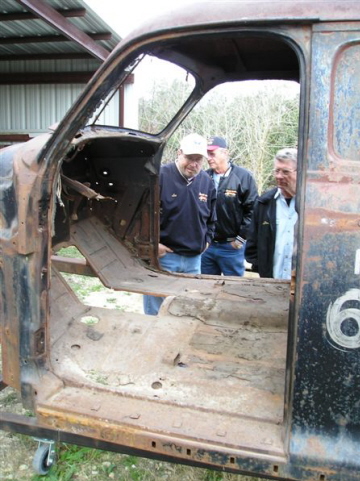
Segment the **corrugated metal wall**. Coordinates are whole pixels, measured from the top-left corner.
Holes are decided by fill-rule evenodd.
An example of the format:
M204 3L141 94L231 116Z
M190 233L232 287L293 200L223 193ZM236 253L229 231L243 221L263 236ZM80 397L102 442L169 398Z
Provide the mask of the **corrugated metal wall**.
M11 134L25 133L34 134L47 131L48 127L61 120L69 108L74 102L84 87L84 84L42 84L40 85L0 85L0 133ZM24 78L28 72L50 72L93 71L100 65L96 60L89 59L87 60L51 60L4 62L0 62L0 73L24 72ZM118 104L118 95L112 101L112 105L99 119L99 123L109 123L113 125L118 125L119 115Z
M1 108L0 129L1 133L21 133L25 132L30 134L47 131L48 127L61 120L63 116L85 86L83 85L53 85L30 85L0 86L0 102Z
M0 61L0 73L23 72L25 73L30 72L56 72L65 71L69 72L78 71L92 71L97 69L100 63L100 62L95 59L83 59L45 60L24 60Z

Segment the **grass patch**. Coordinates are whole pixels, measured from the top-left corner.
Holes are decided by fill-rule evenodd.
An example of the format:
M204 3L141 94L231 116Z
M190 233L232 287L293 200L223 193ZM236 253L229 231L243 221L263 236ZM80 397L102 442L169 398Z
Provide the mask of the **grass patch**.
M18 402L18 397L19 397L16 391L10 391L9 393L4 396L1 403L3 407L7 407L12 405L17 402Z
M106 300L107 302L113 304L111 303L115 303L117 302L117 298L115 297L107 297Z
M45 478L41 475L33 475L31 481L51 481L68 481L76 479L76 474L81 470L81 466L85 466L97 464L101 458L102 454L99 450L67 444L64 443L57 446L56 461Z
M106 289L98 278L90 277L81 275L71 274L62 273L62 275L71 288L77 296L82 301L91 293L95 292L99 292Z
M62 248L58 251L57 250L57 255L73 258L79 258L84 259L84 257L80 252L75 246L68 246L70 247Z
M260 479L199 468L195 468L137 457L71 445L65 443L57 445L56 461L46 476L33 475L30 481L81 481L93 479L97 481L113 480L120 481L157 481L161 480L174 481L260 481Z
M56 461L46 476L33 475L29 480L34 481L85 481L89 480L104 481L114 480L119 481L215 481L262 481L258 478L231 474L208 469L196 468L138 457L72 445L63 443L56 445Z

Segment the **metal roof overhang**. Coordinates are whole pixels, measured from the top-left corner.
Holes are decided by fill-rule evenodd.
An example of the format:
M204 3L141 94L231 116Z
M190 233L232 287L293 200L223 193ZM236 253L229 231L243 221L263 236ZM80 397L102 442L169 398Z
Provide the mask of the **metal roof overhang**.
M81 0L2 0L0 6L0 62L6 61L29 60L48 60L81 59L92 58L98 61L97 65L101 64L122 38L116 33ZM54 72L35 72L25 78L21 71L17 73L15 69L11 74L1 73L0 84L13 85L19 83L54 83ZM61 72L61 76L57 71L57 83L61 77L61 83L70 83L77 82L86 83L95 71L90 72Z
M82 0L1 0L0 5L0 86L52 84L86 84L117 44L121 41L121 37L113 30ZM0 141L10 142L25 141L30 138L28 134L13 132L0 134ZM81 63L81 68L66 67L66 60L80 60L86 61ZM120 110L123 118L124 91L120 89ZM126 83L134 82L132 75ZM45 61L54 61L53 65Z

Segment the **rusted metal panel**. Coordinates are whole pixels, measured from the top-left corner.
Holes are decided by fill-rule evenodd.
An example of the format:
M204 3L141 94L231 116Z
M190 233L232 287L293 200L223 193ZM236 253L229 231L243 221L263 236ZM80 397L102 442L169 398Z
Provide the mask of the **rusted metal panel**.
M356 271L356 261L359 244L359 216L360 208L358 163L360 159L357 144L357 117L349 103L356 105L360 94L358 86L359 73L357 68L344 67L351 56L356 64L359 53L359 30L344 24L333 33L331 26L319 29L313 40L312 107L310 121L310 134L308 156L309 171L306 175L306 199L304 214L304 232L302 256L303 272L299 289L299 334L297 346L296 379L293 406L293 417L291 449L295 465L302 462L305 455L314 466L321 459L330 469L324 468L324 476L334 477L335 465L358 472L357 436L360 419L357 404L360 382L358 366L359 358L359 280Z
M192 27L204 25L212 27L220 23L224 25L235 26L237 21L242 21L242 25L248 25L265 22L277 24L292 23L313 23L329 21L358 21L360 14L360 6L358 1L321 1L303 0L295 2L289 1L281 1L265 2L261 0L250 1L246 0L237 0L233 2L197 2L187 5L186 11L180 7L171 12L166 12L157 18L147 22L135 29L125 40L129 41L135 38L140 38L151 31L164 31L171 33L178 29L186 29Z
M62 256L58 255L52 255L52 264L58 269L62 272L73 274L89 276L97 276L87 263L85 259L76 259Z
M3 321L4 382L21 390L23 401L36 411L39 430L46 428L118 450L135 450L150 456L281 479L347 481L360 479L357 451L359 424L359 300L358 277L360 273L359 234L358 112L351 102L360 100L358 58L360 6L357 2L310 2L264 4L264 11L257 9L260 2L232 4L219 11L218 6L202 12L199 18L184 14L157 21L157 34L126 41L98 73L53 136L30 141L25 146L3 150L1 196L1 286ZM302 82L301 118L299 133L299 232L297 238L296 274L291 282L261 279L174 275L157 270L159 202L158 173L165 142L202 94L216 82L255 77L293 76ZM79 129L103 97L124 78L123 67L133 62L136 49L176 62L196 73L200 82L189 101L159 136L102 127ZM89 267L107 287L167 297L157 317L82 305L57 268L80 272L68 262L51 262L53 240L55 252L61 245L75 245L87 260L75 263L84 272ZM218 43L230 56L218 55ZM265 63L261 59L265 51L270 54ZM324 18L341 21L321 23Z
M180 456L185 452L189 460L202 460L216 466L227 464L232 469L246 451L265 453L269 463L284 463L284 455L281 434L281 422L283 413L284 367L287 332L288 283L264 283L267 288L254 292L255 284L233 279L215 287L218 292L217 304L223 315L219 318L217 309L209 309L208 302L214 302L209 292L214 283L213 278L203 282L198 301L194 301L192 292L188 297L170 299L158 319L140 315L84 306L72 295L64 304L64 296L68 288L55 270L51 288L54 293L50 334L50 359L52 374L40 383L47 388L38 389L37 410L41 424L107 441L115 442L165 455ZM268 309L268 299L272 290L275 294L282 290L282 297L276 297L279 309L284 312L284 322L279 326L279 319L264 318L259 311ZM251 318L245 311L234 317L234 307L237 303L239 287L244 301L256 298L258 317ZM239 439L243 439L244 445L239 444ZM63 322L56 321L60 316ZM209 426L209 414L212 420Z

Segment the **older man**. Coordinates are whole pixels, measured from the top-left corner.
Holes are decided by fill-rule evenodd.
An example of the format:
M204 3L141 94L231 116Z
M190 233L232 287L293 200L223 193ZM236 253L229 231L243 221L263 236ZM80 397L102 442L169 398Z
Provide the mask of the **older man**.
M252 213L254 203L258 195L255 180L249 171L231 162L227 143L224 138L216 136L209 140L207 148L209 168L207 172L213 181L217 191L216 211L217 219L214 239L210 246L202 256L201 269L202 274L219 275L242 276L245 270L244 263L245 240Z
M215 207L216 193L213 183L209 177L202 169L203 163L207 156L207 143L206 139L195 133L182 138L176 161L162 166L160 172L160 241L158 249L160 266L167 271L196 274L201 272L201 254L210 243L214 234L216 215ZM144 313L151 315L156 315L163 300L162 297L144 296Z
M285 148L278 151L274 160L274 171L277 187L261 195L255 204L253 216L248 236L245 255L248 262L252 264L252 270L259 273L260 277L264 277L280 279L291 279L292 258L294 241L294 227L298 217L295 207L295 201L297 170L297 148Z

